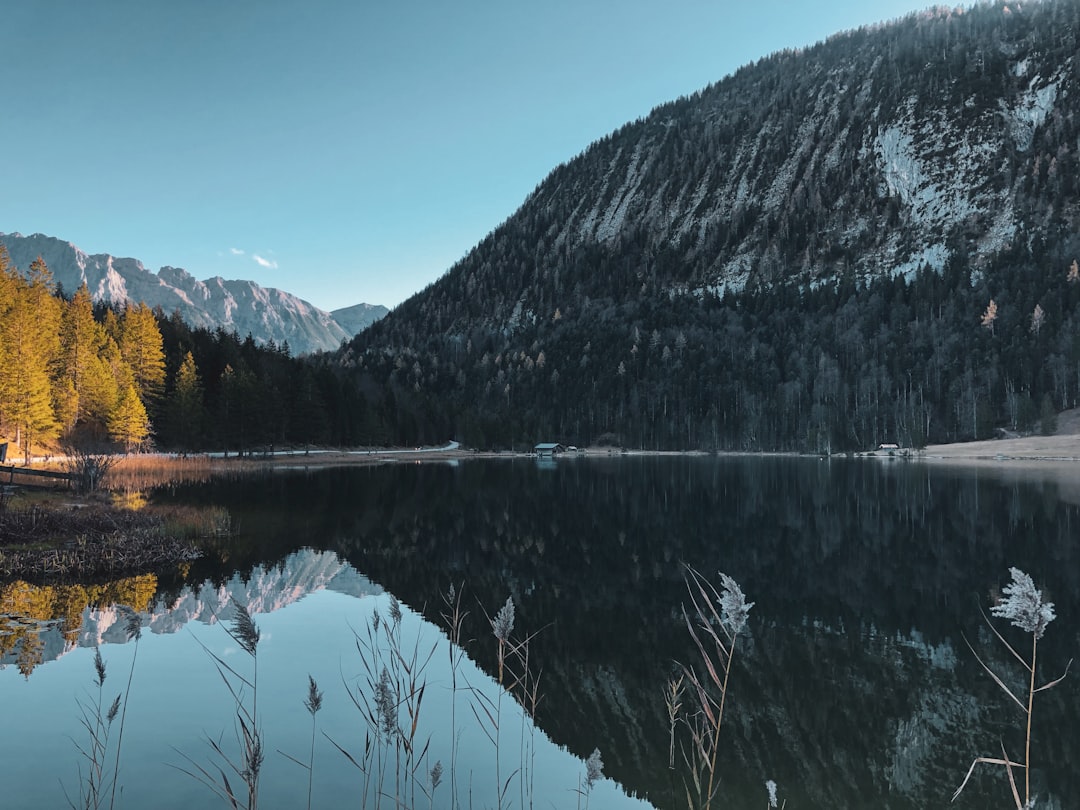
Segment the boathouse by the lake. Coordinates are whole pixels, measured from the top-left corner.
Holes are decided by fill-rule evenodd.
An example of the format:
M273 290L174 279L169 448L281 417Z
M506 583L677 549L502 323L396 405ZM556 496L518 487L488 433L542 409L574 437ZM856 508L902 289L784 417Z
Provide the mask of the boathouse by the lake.
M552 457L558 454L566 452L566 446L559 443L540 443L535 446L534 451L537 456L542 456Z

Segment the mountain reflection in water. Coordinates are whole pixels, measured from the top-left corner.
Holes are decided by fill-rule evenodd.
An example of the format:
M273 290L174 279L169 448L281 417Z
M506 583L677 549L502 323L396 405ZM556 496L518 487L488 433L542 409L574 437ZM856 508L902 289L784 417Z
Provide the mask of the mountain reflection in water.
M975 661L964 637L998 670L1013 671L979 616L1014 565L1031 573L1057 606L1058 618L1040 644L1040 667L1048 678L1060 674L1077 645L1078 552L1073 538L1077 507L1060 497L1055 481L900 464L786 459L629 458L561 461L542 471L530 462L481 462L299 472L164 490L155 498L227 508L243 534L218 551L226 566L204 559L189 574L207 583L193 590L163 583L147 616L158 632L226 610L228 593L242 594L257 610L295 601L305 592L349 582L365 593L385 588L440 627L441 597L451 583L465 589L470 658L489 673L495 670L495 649L485 617L513 596L520 634L534 633L529 663L542 674L538 727L581 759L599 747L607 774L629 791L664 809L686 806L680 773L669 771L665 684L681 662L695 663L679 608L686 601L681 564L732 574L755 605L736 658L721 743L721 807L765 807L765 779L775 780L789 808L944 808L974 756L999 754L1001 741L1019 754L1021 717ZM1067 807L1080 790L1071 755L1080 740L1076 686L1069 682L1036 698L1033 783L1043 800ZM1008 804L1004 775L989 767L975 777L954 808ZM80 643L112 639L120 633L107 611L81 617ZM576 770L568 768L555 806L575 806ZM337 663L356 653L339 639L325 655ZM281 700L299 706L303 684L282 692ZM349 622L361 627L369 610L353 607ZM297 555L303 545L332 550L336 554ZM196 654L184 671L209 668ZM138 700L142 674L137 667L133 699ZM51 751L60 763L72 752Z

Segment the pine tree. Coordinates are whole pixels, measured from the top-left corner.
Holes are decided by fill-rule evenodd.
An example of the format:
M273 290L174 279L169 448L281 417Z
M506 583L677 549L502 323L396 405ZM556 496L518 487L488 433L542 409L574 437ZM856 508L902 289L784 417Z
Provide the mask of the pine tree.
M141 400L149 411L160 398L164 387L165 375L165 359L161 332L152 310L142 303L126 307L121 325L119 345L122 357L129 366Z
M5 347L0 369L0 418L14 427L17 442L21 444L25 459L29 462L34 443L48 441L56 436L59 427L53 407L51 371L59 354L60 303L54 296L51 274L40 256L31 264L27 280L11 273L5 284L13 290L7 310L0 314L0 343Z
M77 424L95 420L104 425L107 416L116 403L116 384L108 385L109 369L101 360L108 338L104 329L94 318L93 305L85 282L63 309L60 331L60 357L54 397L57 401L57 415L64 431L71 431ZM103 389L111 389L102 403Z
M101 321L103 328L108 336L119 345L122 333L122 326L115 309L111 306L106 309Z
M220 378L220 394L217 415L217 421L222 433L223 446L227 450L234 446L242 454L253 439L252 416L260 404L257 381L252 373L244 368L237 371L227 364Z
M14 306L19 277L10 262L5 246L0 242L0 324L6 323ZM1 325L0 328L0 378L0 433L6 434L7 429L15 430L10 421L10 404L7 399L9 395L5 380L12 372L13 364L11 347Z
M116 406L108 416L108 429L110 437L115 441L124 445L126 452L131 452L145 442L150 433L150 423L145 409L139 397L134 383L129 383L121 395Z
M106 428L109 416L115 408L122 392L132 378L130 370L120 357L119 349L112 339L106 337L100 349L100 354L91 358L82 381L79 396L82 424L92 435Z
M176 375L174 389L167 404L172 440L184 449L194 449L200 442L204 419L204 393L201 379L192 353L188 351L185 355Z

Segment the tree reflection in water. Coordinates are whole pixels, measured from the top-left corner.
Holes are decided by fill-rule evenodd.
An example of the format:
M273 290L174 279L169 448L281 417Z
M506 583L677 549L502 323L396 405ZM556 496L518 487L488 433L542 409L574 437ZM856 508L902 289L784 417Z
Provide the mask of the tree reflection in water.
M522 460L305 471L161 491L154 500L227 508L241 534L217 555L192 564L188 580L222 584L260 564L271 569L304 546L333 550L438 626L448 585L464 583L467 616L460 633L465 640L489 636L481 606L492 613L510 595L520 627L544 628L530 643L530 667L542 673L543 697L535 716L540 728L583 760L599 747L607 774L660 808L685 807L683 775L669 768L669 721L664 684L696 654L682 620L684 563L710 576L721 570L731 575L756 602L732 670L718 765L719 799L733 807L764 806L766 779L776 782L789 807L914 808L944 806L969 766L971 752L1016 746L1016 718L1003 715L994 683L955 645L980 634L980 609L1011 565L1032 573L1056 604L1062 632L1040 644L1040 663L1059 672L1076 648L1080 577L1074 533L1078 509L1057 481L1031 475L954 471L917 464L805 459L630 458L561 460L550 470ZM1080 777L1071 766L1080 738L1076 692L1066 688L1045 694L1044 725L1035 732L1040 768L1031 775L1036 796L1080 796ZM954 806L982 807L1000 795L1001 786L990 776L973 780ZM498 669L495 645L466 642L467 655L491 674ZM156 601L177 600L183 582L161 581Z

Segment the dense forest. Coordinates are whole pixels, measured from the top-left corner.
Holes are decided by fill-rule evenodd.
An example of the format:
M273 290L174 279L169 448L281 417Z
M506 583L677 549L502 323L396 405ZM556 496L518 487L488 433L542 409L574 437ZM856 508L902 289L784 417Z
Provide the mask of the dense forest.
M25 275L13 268L0 247L0 440L31 456L69 447L90 452L149 449L243 451L279 446L389 444L395 442L394 419L383 418L378 409L385 406L380 391L365 397L354 384L307 360L292 357L287 345L257 345L250 336L241 340L235 332L191 328L177 315L131 303L121 309L93 303L85 286L71 294L57 288L45 263L37 259Z
M527 344L511 344L480 329L461 343L389 352L369 351L352 357L353 373L372 380L388 379L402 398L410 388L417 407L427 407L418 430L423 439L454 435L471 447L521 447L545 437L578 444L612 444L637 448L778 449L818 453L868 449L884 442L919 448L927 443L993 437L997 430L1054 432L1057 411L1076 405L1080 396L1080 277L1076 261L1008 257L990 283L959 261L951 261L943 273L923 269L910 282L901 276L864 283L855 279L820 287L779 286L711 297L686 296L590 304L590 318L545 324Z
M955 260L941 273L925 269L908 282L904 277L813 287L786 285L711 298L669 297L624 304L596 303L589 323L552 321L525 350L500 352L494 339L479 332L444 355L416 350L369 353L345 370L332 354L293 358L287 346L261 345L230 332L192 328L179 317L132 304L119 311L91 303L84 288L69 297L53 287L45 264L38 261L28 279L4 266L0 278L0 424L3 437L30 451L56 447L246 451L312 445L355 446L436 443L451 437L478 448L525 448L548 436L573 443L655 448L781 449L818 453L865 449L886 441L917 448L931 441L987 438L1002 430L1053 432L1057 412L1080 400L1080 265L1012 255L989 283Z

